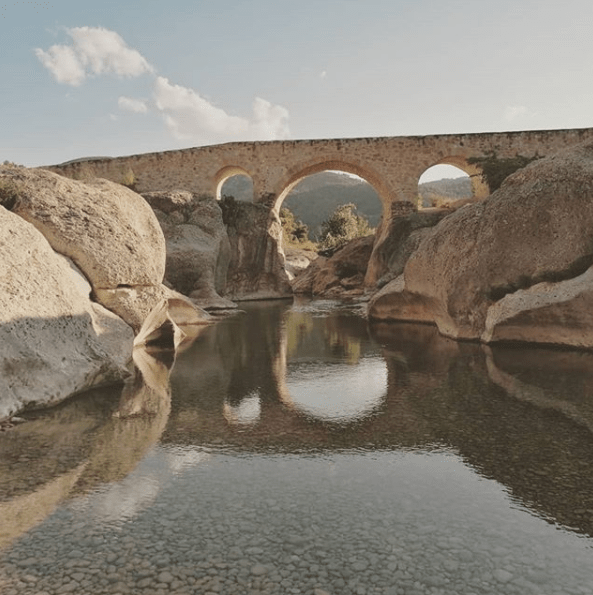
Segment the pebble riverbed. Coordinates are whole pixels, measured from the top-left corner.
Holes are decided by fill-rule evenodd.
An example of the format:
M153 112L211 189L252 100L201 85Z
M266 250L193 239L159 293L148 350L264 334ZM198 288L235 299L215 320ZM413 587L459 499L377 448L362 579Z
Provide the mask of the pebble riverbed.
M593 551L588 539L544 522L513 502L496 482L481 478L455 455L446 451L424 452L361 451L290 455L246 454L192 447L155 447L129 477L66 503L0 555L0 592L4 595L118 594L167 595L253 595L258 594L355 595L587 595L593 592Z

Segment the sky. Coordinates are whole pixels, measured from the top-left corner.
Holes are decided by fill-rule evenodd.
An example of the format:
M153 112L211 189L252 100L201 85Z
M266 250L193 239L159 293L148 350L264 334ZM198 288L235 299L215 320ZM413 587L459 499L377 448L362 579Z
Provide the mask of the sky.
M104 0L92 3L78 0L18 1L0 0L0 162L7 160L29 166L50 165L88 156L116 156L223 143L228 141L393 136L593 127L593 34L593 2L589 0L304 0Z

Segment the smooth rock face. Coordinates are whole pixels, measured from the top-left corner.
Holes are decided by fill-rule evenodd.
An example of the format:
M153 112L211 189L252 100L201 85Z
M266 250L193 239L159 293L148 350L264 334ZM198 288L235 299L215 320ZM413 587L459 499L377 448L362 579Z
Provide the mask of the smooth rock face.
M35 226L46 238L55 251L72 258L92 285L93 295L101 304L119 316L137 332L152 309L158 306L162 300L171 297L170 290L162 284L165 269L166 255L165 240L158 221L151 207L142 197L123 186L106 180L95 179L84 183L68 179L41 169L0 168L0 179L14 183L18 189L17 197L9 207L12 211ZM202 314L196 309L196 319Z
M422 322L434 322L433 312L430 301L418 296L405 291L405 283L403 274L388 283L381 289L373 295L369 301L368 308L369 315L372 319L379 320L392 320Z
M46 238L54 250L71 258L88 278L94 290L101 288L116 288L121 285L134 286L158 285L162 282L165 269L165 242L157 220L151 208L141 196L121 185L102 179L95 179L84 183L66 178L42 169L11 168L2 170L2 174L16 183L19 189L17 201L11 209L14 213L33 224Z
M27 407L52 405L72 395L97 385L117 381L128 375L126 364L132 355L133 330L115 315L89 299L91 288L86 280L68 259L55 253L40 232L20 217L0 207L0 420Z
M376 286L381 287L402 273L405 265L410 256L417 248L420 242L440 220L454 211L444 208L429 208L419 211L414 210L409 213L404 207L401 212L394 212L386 228L379 233L373 251L373 257L370 261L365 277L365 285L370 286Z
M362 295L364 278L371 253L373 249L374 235L354 239L340 249L329 258L319 257L300 275L293 282L293 292L298 293L334 298Z
M202 307L209 309L236 307L231 301L222 297L225 291L227 274L230 260L230 244L222 218L222 211L214 198L202 198L185 191L174 192L153 192L142 195L153 208L165 236L167 252L165 278L166 283L179 292L190 297Z
M435 321L442 334L456 338L482 339L486 341L507 340L541 341L553 344L581 344L591 328L589 318L583 313L592 306L589 277L576 281L593 262L593 143L588 142L533 163L508 178L498 190L482 203L464 206L444 219L421 242L406 264L404 272L405 286L399 283L390 297L384 292L369 305L369 315L373 317ZM581 331L565 332L564 328L582 325ZM415 304L409 315L401 306ZM540 331L528 331L527 327L540 327ZM552 283L555 287L540 284Z
M270 299L289 297L293 295L284 265L285 261L281 246L282 230L279 218L264 205L237 201L232 200L221 204L223 216L231 246L231 259L227 279L226 295L233 300Z
M556 283L541 283L529 288L508 295L496 303L488 310L485 328L482 338L483 342L504 341L516 341L560 344L583 348L593 348L593 267L576 278Z

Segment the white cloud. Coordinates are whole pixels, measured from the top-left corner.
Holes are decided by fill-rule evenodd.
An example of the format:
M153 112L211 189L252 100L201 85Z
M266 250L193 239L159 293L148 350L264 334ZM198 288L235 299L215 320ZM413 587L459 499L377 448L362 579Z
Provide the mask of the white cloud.
M253 104L253 120L250 125L250 130L252 134L252 138L258 140L271 140L288 138L290 134L288 126L289 113L287 109L278 105L274 105L263 99L256 97Z
M529 115L530 113L527 107L522 105L517 106L506 106L504 113L504 119L507 121L511 121L523 116Z
M161 112L169 129L175 138L201 143L208 143L229 140L268 140L285 138L289 135L288 124L288 111L283 107L274 105L260 98L255 99L253 107L253 116L251 120L241 117L229 115L222 109L215 106L199 95L195 90L172 84L165 77L157 77L154 88L155 104Z
M38 48L35 52L37 56L44 66L50 70L58 82L76 86L80 85L85 78L86 74L83 66L77 55L70 46L54 45L46 52Z
M201 96L196 90L170 83L168 79L154 74L155 70L138 51L129 47L117 33L103 28L86 26L66 29L72 40L72 45L53 45L46 51L36 48L35 53L41 62L52 74L58 82L78 87L90 75L114 74L120 77L136 77L146 73L155 75L153 89L154 101L172 135L177 139L202 144L241 140L270 140L287 138L290 134L288 126L289 114L285 108L258 97L254 99L252 115L248 118L230 115ZM120 110L141 113L149 113L148 101L120 96L117 102Z
M327 77L327 70L326 72L325 70L320 73L319 78L324 79Z
M145 101L123 96L118 97L118 104L119 108L125 111L129 111L137 113L148 113L149 109Z
M130 48L117 33L103 28L93 27L78 27L66 30L73 40L73 45L52 45L47 52L39 48L35 50L37 56L45 67L49 69L58 82L76 86L80 85L89 74L113 73L121 77L135 77L155 70L138 51Z

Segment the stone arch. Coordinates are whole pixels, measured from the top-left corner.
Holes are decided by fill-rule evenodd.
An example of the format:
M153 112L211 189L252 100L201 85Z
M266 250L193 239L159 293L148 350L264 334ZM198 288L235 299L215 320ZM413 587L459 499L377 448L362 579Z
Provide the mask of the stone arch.
M431 163L422 169L417 178L417 185L421 176L429 169L437 165L450 165L455 167L466 173L470 178L472 186L473 198L480 199L486 198L490 193L490 189L487 184L481 177L482 171L480 167L474 164L469 163L464 155L449 155Z
M221 194L222 188L224 184L228 179L238 175L248 177L253 183L253 177L251 173L245 169L239 166L225 166L217 172L214 178L214 195L218 201L222 198Z
M326 159L306 164L300 164L290 169L279 184L279 190L273 205L273 210L278 213L284 200L293 188L302 180L308 176L325 171L339 171L352 174L358 176L363 179L373 187L379 196L383 204L383 216L388 218L390 211L390 206L395 197L396 189L391 189L372 168L338 159Z

